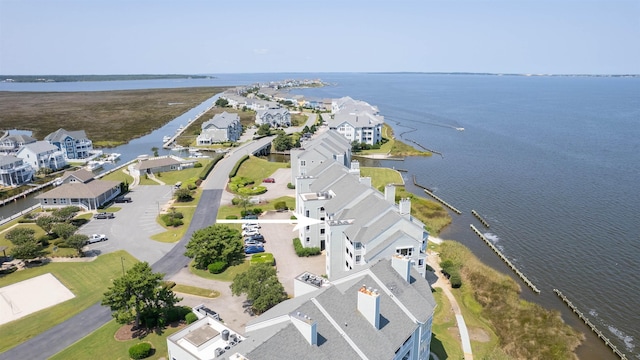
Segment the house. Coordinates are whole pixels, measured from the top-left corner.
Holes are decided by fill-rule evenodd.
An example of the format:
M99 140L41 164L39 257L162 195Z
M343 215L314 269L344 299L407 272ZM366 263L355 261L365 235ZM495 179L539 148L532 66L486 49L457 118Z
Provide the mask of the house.
M81 160L90 157L93 150L92 141L88 139L84 130L74 131L69 131L61 128L46 136L45 140L54 145L63 152L65 159L70 160Z
M348 96L337 99L333 99L331 102L331 112L334 114L341 112L366 112L370 113L374 115L378 115L379 111L377 107L370 104L364 101L360 100L355 100Z
M371 186L371 179L360 177L358 161L353 161L350 169L336 162L327 161L316 168L306 176L296 178L296 212L312 218L324 220L323 223L303 227L298 230L302 245L306 247L319 247L325 251L326 259L326 274L331 279L353 269L357 266L396 254L408 257L418 273L424 277L426 273L426 248L429 234L425 229L423 223L411 216L411 203L409 199L402 199L396 205L395 198L395 187L391 185L387 186L384 194Z
M3 137L0 141L0 153L15 155L22 146L36 142L36 139L32 137L27 135L18 134L16 135L10 135Z
M373 114L365 111L361 112L350 112L346 110L334 114L333 119L328 122L329 129L337 131L351 142L362 143L373 145L379 143L382 139L382 128L385 120L382 116Z
M275 128L278 127L287 127L291 126L291 116L289 111L285 108L270 108L265 110L258 110L256 114L256 124L259 126L265 124Z
M67 164L63 152L53 145L46 141L36 141L36 142L25 144L19 149L16 155L19 158L23 159L25 163L29 164L36 171L46 168L56 171L64 168Z
M436 304L427 281L412 268L409 260L401 256L394 256L360 268L352 273L330 282L307 273L302 274L294 280L298 288L305 288L304 292L275 306L247 324L244 335L224 328L213 318L204 318L167 338L169 358L177 360L214 359L359 359L428 360L430 355L431 329Z
M214 143L227 142L227 141L236 142L239 140L242 133L242 124L241 126L239 115L235 113L227 113L226 111L220 114L216 114L211 120L204 122L201 126L201 133L197 138L197 145L209 145Z
M0 155L0 186L15 187L30 182L34 174L34 169L22 159L12 155Z
M317 166L328 160L337 161L345 166L349 166L351 162L351 144L347 139L334 131L327 131L302 144L302 148L296 149L291 149L290 156L290 162L292 170L291 184L295 184L296 178L300 176L305 176Z
M129 165L128 168L132 176L141 176L144 174L156 174L164 172L176 171L191 167L198 161L194 160L186 160L173 156L164 156L150 159L139 159L137 163Z
M61 184L53 189L35 197L40 203L43 208L52 208L70 206L78 206L87 210L96 210L116 197L120 194L121 190L119 181L111 181L94 179L93 173L85 169L81 169L71 172L65 172L61 179Z

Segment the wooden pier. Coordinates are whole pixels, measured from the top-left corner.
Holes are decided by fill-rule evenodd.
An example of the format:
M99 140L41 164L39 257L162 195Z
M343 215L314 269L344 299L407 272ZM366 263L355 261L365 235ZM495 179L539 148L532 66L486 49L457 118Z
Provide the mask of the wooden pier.
M414 175L412 175L413 184L418 187L424 190L432 191L431 189L425 186L418 184L416 180L416 176Z
M172 148L173 145L177 138L182 135L183 132L192 124L203 115L214 107L215 107L215 103L211 105L206 109L202 111L193 118L188 120L186 126L179 128L177 132L172 136L171 135L170 139L163 144L163 148L168 149Z
M472 224L470 224L471 229L500 257L523 281L526 285L530 287L538 295L540 291L521 271L516 268L510 260L505 257L497 247L492 243Z
M623 353L598 329L561 291L557 289L552 289L568 307L601 339L605 342L606 345L612 349L615 354L619 356L623 360L627 360L627 356Z
M487 228L489 228L490 227L487 221L484 220L475 210L471 210L471 213Z
M425 188L422 189L427 193L427 194L441 203L459 215L461 214L461 211L451 205L442 199L435 195L429 190L428 190Z

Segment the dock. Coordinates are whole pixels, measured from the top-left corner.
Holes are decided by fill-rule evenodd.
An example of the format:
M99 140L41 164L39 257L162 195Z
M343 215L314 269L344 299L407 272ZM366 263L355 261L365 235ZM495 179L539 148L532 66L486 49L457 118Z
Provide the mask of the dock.
M623 360L627 360L627 356L623 353L606 337L604 335L573 303L558 289L553 289L554 293L556 293L565 304L596 334L599 338L603 340L606 345L612 349L615 354L619 356Z
M214 103L206 109L202 111L192 119L188 119L186 126L181 126L175 134L171 136L169 140L163 143L163 148L168 149L170 149L173 145L177 138L182 135L183 132L192 124L203 115L214 107L215 107L215 103Z
M422 189L430 196L444 205L459 215L461 214L461 211L451 205L442 199L435 195L429 190L428 190L425 188Z
M515 267L512 262L503 255L500 250L483 235L475 226L471 224L470 226L473 231L496 253L523 281L526 285L532 289L537 295L540 291L521 271Z
M471 210L471 213L487 228L489 228L490 227L487 221L484 220L475 210Z

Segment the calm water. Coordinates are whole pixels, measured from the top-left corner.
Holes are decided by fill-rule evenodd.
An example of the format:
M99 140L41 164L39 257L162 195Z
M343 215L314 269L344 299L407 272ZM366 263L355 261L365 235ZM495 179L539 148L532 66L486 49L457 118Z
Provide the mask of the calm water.
M640 78L545 77L403 74L227 74L211 80L74 83L82 85L34 84L17 88L12 84L0 83L0 90L41 91L79 91L166 87L232 85L289 78L319 78L337 85L316 89L297 90L303 94L322 98L348 95L377 105L397 134L443 153L444 157L410 158L402 162L380 162L376 164L408 169L405 180L410 184L412 175L463 212L440 236L460 241L471 248L482 260L506 273L512 274L469 229L469 223L482 227L470 214L471 209L478 211L492 226L487 235L543 292L535 296L522 284L524 297L561 311L566 321L588 334L587 341L578 351L582 359L616 358L566 308L551 291L560 288L621 349L633 358L640 359L640 283L637 279L640 268L640 194L637 190L640 175ZM187 117L172 121L163 128L116 150L127 160L146 152L186 121ZM408 184L408 188L420 195L420 190ZM456 131L454 127L464 127L465 131Z

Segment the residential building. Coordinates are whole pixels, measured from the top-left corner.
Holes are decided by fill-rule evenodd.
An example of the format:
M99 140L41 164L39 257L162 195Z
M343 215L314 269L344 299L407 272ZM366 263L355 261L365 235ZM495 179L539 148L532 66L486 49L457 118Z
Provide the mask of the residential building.
M431 329L436 304L427 281L411 267L410 260L402 256L393 256L359 268L346 276L327 282L307 273L301 275L293 281L306 291L277 305L247 324L244 336L223 327L212 317L202 319L167 338L170 359L179 360L212 359L343 359L428 360L430 355Z
M88 139L84 130L70 131L61 128L46 136L45 140L54 145L63 152L65 159L70 160L81 160L90 157L93 150L92 141Z
M201 133L197 138L197 145L209 145L214 143L227 142L227 141L236 142L239 140L242 133L242 126L238 114L234 113L227 113L226 111L215 115L211 120L204 122L201 126Z
M328 122L329 128L338 132L351 142L362 143L373 145L379 143L382 139L382 128L384 123L384 119L381 115L377 115L367 112L349 112L345 110L337 113L333 115L333 119Z
M36 139L30 136L21 134L14 135L10 135L3 137L0 141L0 154L8 154L13 155L17 154L18 150L24 145L36 142Z
M256 124L259 126L267 123L270 127L287 127L291 126L291 117L290 112L285 108L271 108L264 110L258 110L256 114Z
M365 112L369 113L373 115L378 115L379 111L377 107L372 105L364 101L360 100L355 100L348 96L337 99L333 99L331 102L331 111L333 115L340 112Z
M121 190L119 181L100 180L94 178L93 173L85 169L81 169L71 172L65 172L61 179L61 184L53 189L35 197L40 203L43 208L52 208L70 206L78 206L88 210L96 210L113 199L120 194Z
M13 155L0 155L0 186L15 187L30 182L34 174L34 169L29 164L24 162L24 160Z
M36 141L36 142L25 144L18 151L16 155L19 158L23 159L25 163L29 164L36 171L37 171L43 168L48 168L54 171L60 170L68 165L65 159L64 154L59 148L46 141Z
M302 148L290 150L290 160L292 171L291 183L295 184L297 176L305 176L317 166L328 160L335 161L346 166L350 166L351 160L351 144L347 139L334 131L326 131L301 144Z

